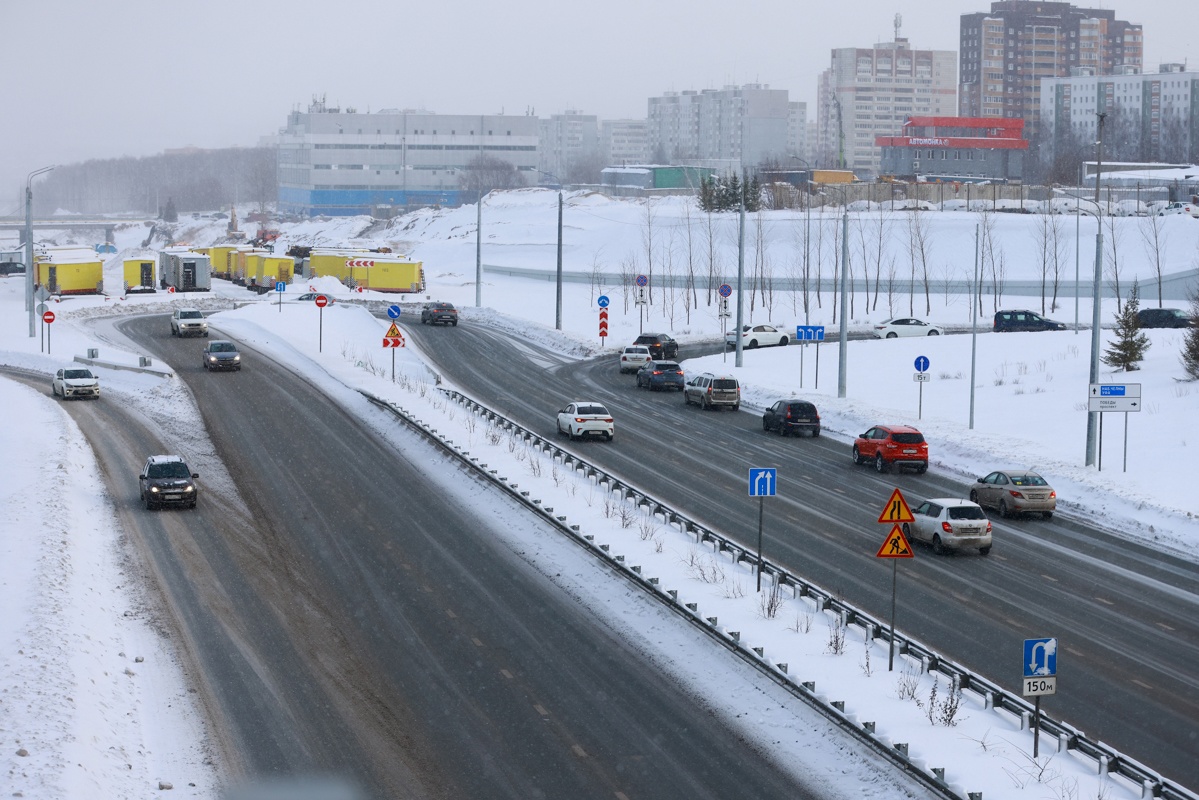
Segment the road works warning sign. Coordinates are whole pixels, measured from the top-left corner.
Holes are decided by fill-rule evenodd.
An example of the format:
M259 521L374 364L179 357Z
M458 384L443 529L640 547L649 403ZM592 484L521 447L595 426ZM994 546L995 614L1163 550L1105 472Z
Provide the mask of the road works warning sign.
M894 525L876 555L879 558L914 558L914 554L908 540L899 525Z

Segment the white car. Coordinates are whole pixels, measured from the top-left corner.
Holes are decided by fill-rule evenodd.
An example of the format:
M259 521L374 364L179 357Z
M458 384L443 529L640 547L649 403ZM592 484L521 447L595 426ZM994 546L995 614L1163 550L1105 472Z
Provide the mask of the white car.
M876 338L891 338L941 335L943 330L939 327L915 318L894 318L873 326L872 335Z
M327 301L327 305L331 306L336 303L336 299L331 295L320 292L307 292L290 299L294 302L308 303L310 304L315 302L318 296L324 295Z
M1171 202L1158 212L1158 216L1175 215L1179 214L1199 218L1199 206L1193 203Z
M786 346L791 338L787 332L769 324L759 324L757 325L743 325L741 336L742 345L743 349L751 349L767 346ZM737 341L737 332L730 331L725 334L725 342L728 347L735 348Z
M98 399L100 395L100 388L98 378L89 370L85 368L67 368L58 370L52 380L52 392L55 397L60 396L65 399L87 397Z
M174 310L171 319L171 335L180 337L193 335L209 337L208 323L201 311L193 308L179 308Z
M603 404L595 401L578 401L568 405L557 414L557 429L560 434L566 434L573 440L590 436L601 437L611 441L614 437L614 419Z
M903 523L902 530L906 537L931 544L935 552L939 554L951 550L955 551L967 548L977 548L980 555L986 556L992 548L992 526L980 505L967 500L951 498L935 498L924 502L912 509L913 523Z
M632 345L624 348L620 357L619 366L621 373L632 372L636 372L647 363L652 360L648 347L639 345Z

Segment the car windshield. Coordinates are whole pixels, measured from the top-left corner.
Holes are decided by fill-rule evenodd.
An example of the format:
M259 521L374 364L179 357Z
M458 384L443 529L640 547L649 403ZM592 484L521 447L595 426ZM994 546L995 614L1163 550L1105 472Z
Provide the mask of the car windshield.
M1044 486L1048 485L1047 481L1039 475L1027 474L1029 475L1014 475L1010 476L1013 484L1017 486Z
M182 311L178 314L180 319L202 319L202 314L198 311Z
M924 439L921 433L895 433L892 437L895 442L901 444L920 444L924 442Z
M90 379L94 377L90 371L86 369L69 369L64 371L64 379Z
M190 474L186 465L180 461L152 464L149 466L148 477L153 479L189 478Z
M590 405L579 405L577 414L582 415L595 415L608 416L608 411L604 406L596 404Z
M982 509L974 504L967 506L948 507L947 511L949 520L981 520L986 519L985 515Z
M236 352L236 348L231 342L215 342L210 345L210 352Z

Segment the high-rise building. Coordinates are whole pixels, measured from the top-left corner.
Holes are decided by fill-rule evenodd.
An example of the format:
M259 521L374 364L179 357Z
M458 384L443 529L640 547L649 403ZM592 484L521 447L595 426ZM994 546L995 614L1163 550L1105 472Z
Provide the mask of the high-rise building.
M539 170L555 177L542 176L543 182L547 180L563 183L598 182L598 171L602 166L599 155L599 125L597 116L585 114L577 110L568 110L563 113L553 115L539 121L539 149L540 161ZM586 176L579 174L593 170L595 175Z
M1115 75L1085 75L1045 79L1042 84L1040 117L1044 135L1043 140L1049 158L1094 159L1099 113L1105 114L1103 140L1105 159L1112 161L1141 162L1199 163L1199 72L1186 71L1183 64L1162 64L1158 73Z
M426 111L390 110L366 113L326 106L323 101L314 100L306 112L293 111L278 138L278 196L280 210L307 215L345 215L368 214L380 206L398 210L435 205L457 205L475 200L475 193L462 191L463 171L472 160L484 156L510 162L529 185L537 183L538 149L538 119L530 116L478 115L441 115Z
M642 119L601 120L600 133L600 152L605 166L619 166L631 164L648 164L650 151L648 143L648 122Z
M722 171L743 171L768 162L783 163L801 152L807 103L790 101L787 91L756 84L698 91L668 92L648 100L648 132L650 161L710 167Z
M893 135L909 116L934 117L953 116L957 105L957 55L952 51L911 49L908 39L897 36L894 42L876 44L870 48L836 48L831 51L831 67L820 75L818 89L816 162L819 167L852 169L862 177L878 174L881 152L875 137Z
M975 117L1017 117L1025 119L1029 135L1036 136L1040 111L1042 80L1080 74L1107 75L1141 71L1143 60L1143 36L1141 26L1117 19L1113 10L1082 8L1063 2L1045 2L1041 0L1001 0L991 3L991 11L963 14L960 19L960 115Z

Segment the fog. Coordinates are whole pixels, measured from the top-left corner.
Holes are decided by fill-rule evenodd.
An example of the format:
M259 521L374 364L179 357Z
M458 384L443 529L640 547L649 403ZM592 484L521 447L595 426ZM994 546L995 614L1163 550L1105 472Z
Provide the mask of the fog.
M441 113L494 113L547 115L573 109L605 118L645 117L648 98L670 90L702 89L754 82L789 91L792 99L808 102L809 119L814 119L818 74L829 65L830 47L864 47L894 38L894 14L902 14L901 34L916 48L958 50L959 14L990 9L988 2L857 0L853 5L759 0L740 9L710 0L616 0L582 7L545 0L511 0L506 3L387 3L366 1L256 0L251 4L219 0L183 6L138 0L101 4L80 0L7 3L2 21L8 43L7 124L0 140L0 215L21 214L25 176L43 166L100 158L153 155L169 148L252 146L284 125L288 112L323 94L330 104L359 109L420 108ZM1147 69L1154 72L1161 61L1199 61L1184 3L1102 4L1121 18L1144 25Z

